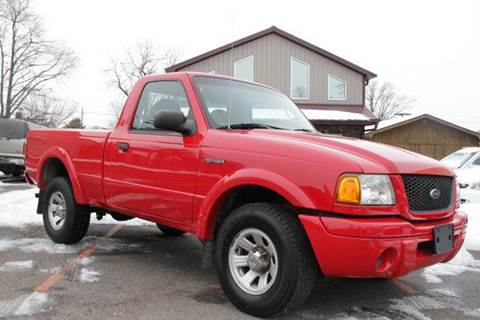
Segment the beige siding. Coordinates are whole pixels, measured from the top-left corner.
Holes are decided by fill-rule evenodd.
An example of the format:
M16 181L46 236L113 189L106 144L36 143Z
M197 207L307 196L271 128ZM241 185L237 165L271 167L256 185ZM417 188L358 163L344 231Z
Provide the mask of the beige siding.
M302 99L297 101L303 103L362 105L363 95L363 75L288 40L275 34L268 35L235 48L232 55L232 51L224 52L184 68L178 71L191 71L208 72L214 70L216 74L233 75L233 61L237 60L250 55L254 54L254 81L274 87L290 96L290 58L294 57L310 65L310 96L309 100ZM347 101L329 101L327 95L328 73L347 81Z

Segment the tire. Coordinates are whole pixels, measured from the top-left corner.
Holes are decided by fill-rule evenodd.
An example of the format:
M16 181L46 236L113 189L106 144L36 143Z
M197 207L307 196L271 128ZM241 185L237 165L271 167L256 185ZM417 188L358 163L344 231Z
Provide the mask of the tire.
M44 196L42 203L42 210L44 226L48 235L55 243L68 244L72 244L81 240L88 230L90 219L90 214L83 206L79 205L75 202L74 195L69 180L64 177L57 177L50 182L45 189ZM59 214L63 214L63 224L59 218ZM49 206L52 205L50 209L52 213L49 213ZM64 210L58 208L64 206ZM62 206L62 198L64 205ZM56 220L60 222L56 224Z
M167 236L180 236L184 234L185 233L184 231L173 228L168 227L160 224L157 224L157 227Z
M271 317L290 312L304 303L310 294L318 274L318 268L307 237L298 218L287 209L279 205L267 203L252 203L241 206L229 215L221 226L216 240L215 265L220 283L226 295L235 306L242 311L258 317ZM240 268L233 266L232 251L234 257L257 254L261 257L268 251L268 254L264 260L258 260L251 265L245 266ZM244 284L238 274L246 275L251 271L257 272L259 276L250 283L253 287ZM250 251L243 249L242 244L237 248L237 244L244 243L239 240L243 237L249 240L255 247ZM261 268L266 268L265 261L269 261L267 270ZM257 241L252 237L257 235Z

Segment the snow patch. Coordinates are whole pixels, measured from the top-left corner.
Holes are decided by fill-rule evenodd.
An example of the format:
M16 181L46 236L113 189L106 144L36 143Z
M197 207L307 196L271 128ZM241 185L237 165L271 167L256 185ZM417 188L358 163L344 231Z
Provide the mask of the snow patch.
M43 269L38 270L42 273L48 273L52 274L57 272L61 270L61 267L56 267L52 268L48 269L49 268Z
M25 252L44 252L52 254L73 254L82 250L91 245L95 245L98 250L111 251L118 250L123 251L133 249L137 249L141 246L137 244L128 243L118 239L89 236L85 238L80 243L71 245L57 244L48 239L38 238L8 239L0 239L0 252L14 249L18 249Z
M90 268L83 268L80 273L78 280L82 283L86 283L95 282L100 280L101 273L98 271L94 270Z
M90 256L88 257L82 258L79 263L82 265L86 265L90 264L94 261L94 257Z
M46 293L35 292L30 294L20 296L16 298L10 299L0 300L0 317L23 316L30 316L34 314L47 311L50 304L48 297Z
M464 247L469 250L480 251L480 203L466 203L461 206L461 209L465 211L468 215L469 219Z
M429 290L429 292L440 295L450 297L459 297L456 293L450 290L441 288L436 288L438 289L433 289Z
M479 309L473 309L461 306L462 303L458 300L454 301L439 301L427 296L411 296L400 299L391 299L392 303L389 307L389 309L397 311L405 315L410 319L423 320L430 320L430 318L421 311L452 309L458 312L462 312L465 316L476 317L480 317Z
M309 109L302 109L302 111L307 118L311 120L373 120L362 113L358 113L345 111L331 110Z
M7 262L3 264L0 268L0 271L4 272L8 272L23 271L32 269L34 264L32 260L29 260L25 261L17 261Z
M448 263L439 263L424 269L422 274L428 282L434 283L438 283L442 282L440 276L455 276L467 271L474 272L480 272L480 261L474 259L474 257L464 248L462 248L454 259Z
M36 214L37 204L37 199L34 194L39 191L36 187L31 187L31 188L23 190L8 191L0 193L0 202L2 205L0 208L0 226L23 228L29 225L43 225L42 215ZM136 218L121 222L115 220L109 215L104 216L101 220L97 220L94 214L92 214L91 223L100 224L119 224L135 226L153 225L151 222ZM0 186L6 190L10 184L0 183Z

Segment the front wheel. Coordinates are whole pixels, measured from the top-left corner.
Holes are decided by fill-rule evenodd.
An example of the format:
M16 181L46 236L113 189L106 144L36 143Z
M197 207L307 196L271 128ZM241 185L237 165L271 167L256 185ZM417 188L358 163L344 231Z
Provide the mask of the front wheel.
M220 228L216 242L216 251L215 264L219 280L227 296L237 308L252 315L262 317L271 317L291 311L302 304L309 295L313 287L318 271L316 262L301 223L295 215L287 209L279 205L267 203L252 203L240 207L230 214Z
M86 211L83 207L75 202L73 191L67 178L63 177L57 177L49 183L45 190L42 209L44 226L48 235L55 243L70 244L75 243L81 240L88 230L90 219L90 213Z

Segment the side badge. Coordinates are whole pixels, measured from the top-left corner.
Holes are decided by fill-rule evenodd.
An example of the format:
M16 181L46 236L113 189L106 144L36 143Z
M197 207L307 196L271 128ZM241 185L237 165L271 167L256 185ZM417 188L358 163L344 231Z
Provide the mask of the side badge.
M224 159L212 158L204 158L204 162L207 164L216 164L221 165L225 164L225 160Z

